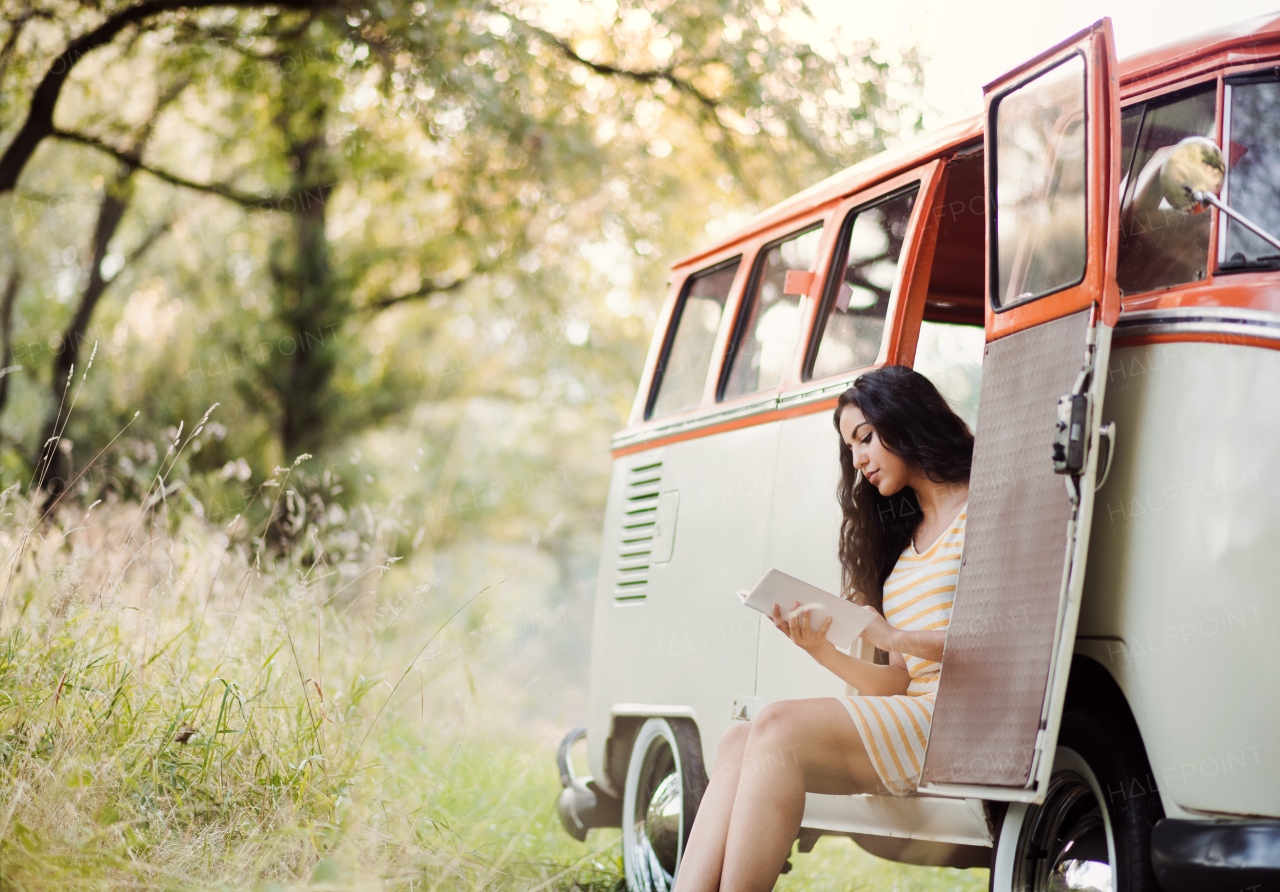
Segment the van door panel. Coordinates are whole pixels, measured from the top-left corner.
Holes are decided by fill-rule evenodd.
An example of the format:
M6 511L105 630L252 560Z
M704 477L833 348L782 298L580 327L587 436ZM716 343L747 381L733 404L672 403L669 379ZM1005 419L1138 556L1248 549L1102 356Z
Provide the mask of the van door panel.
M1106 18L987 86L985 146L987 208L985 318L987 336L970 492L969 524L920 788L922 792L1015 801L1042 801L1050 779L1082 591L1098 458L1099 433L1112 328L1119 314L1119 292L1115 283L1119 144L1118 80L1110 21ZM1058 432L1079 430L1083 462L1062 475L1054 472ZM1065 424L1058 410L1061 397L1085 410Z
M1066 554L1063 536L1073 512L1061 475L1055 474L1048 459L1055 428L1057 396L1069 391L1080 370L1088 314L1086 310L992 342L987 346L979 413L981 435L975 448L963 568L965 609L953 611L944 662L950 721L930 739L928 759L932 778L943 783L989 783L1021 787L1028 779L1049 678L1050 659L1059 622L1059 597Z

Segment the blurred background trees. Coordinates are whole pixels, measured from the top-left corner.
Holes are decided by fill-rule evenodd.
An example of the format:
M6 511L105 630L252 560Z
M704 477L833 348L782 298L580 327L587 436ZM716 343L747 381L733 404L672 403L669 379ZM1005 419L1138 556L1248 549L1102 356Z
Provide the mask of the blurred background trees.
M916 59L824 28L800 6L765 0L542 2L112 2L6 2L0 53L0 320L8 371L0 380L0 462L5 484L42 481L53 497L130 498L146 491L177 431L219 405L166 482L166 497L216 521L268 510L252 496L277 467L309 454L290 480L302 505L311 489L349 510L363 501L403 505L403 550L433 554L468 536L529 543L560 568L563 583L589 577L609 466L607 437L625 421L671 261L735 226L753 212L915 130Z

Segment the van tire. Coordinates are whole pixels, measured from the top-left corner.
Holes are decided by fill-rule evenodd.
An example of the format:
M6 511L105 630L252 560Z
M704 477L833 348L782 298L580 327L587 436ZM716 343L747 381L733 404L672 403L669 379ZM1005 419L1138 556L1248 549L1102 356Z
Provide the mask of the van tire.
M700 737L696 725L688 719L649 718L639 729L632 748L624 788L622 819L623 858L627 887L631 892L667 892L672 886L707 780L702 760Z
M1163 813L1136 727L1127 713L1122 721L1093 712L1064 711L1050 785L1043 804L1011 803L1001 824L993 854L990 887L993 892L1040 892L1048 889L1055 862L1065 871L1073 862L1064 853L1065 836L1052 830L1056 826L1074 827L1064 835L1076 840L1073 849L1093 858L1077 859L1075 869L1084 875L1104 868L1080 864L1079 860L1100 860L1110 870L1114 892L1159 892L1150 857L1151 829Z

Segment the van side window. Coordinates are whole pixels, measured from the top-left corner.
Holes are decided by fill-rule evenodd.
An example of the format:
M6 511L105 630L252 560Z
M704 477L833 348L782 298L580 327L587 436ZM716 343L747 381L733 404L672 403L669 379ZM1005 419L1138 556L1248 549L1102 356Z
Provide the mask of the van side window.
M1211 83L1168 97L1162 97L1144 104L1136 144L1127 174L1120 213L1120 237L1118 249L1117 281L1123 294L1139 293L1204 279L1207 270L1211 215L1207 213L1187 215L1173 209L1163 198L1159 181L1160 168L1174 145L1189 135L1213 137L1215 127L1216 85Z
M992 106L995 153L989 160L995 210L990 238L993 245L992 302L996 310L1073 286L1083 279L1087 264L1085 82L1084 58L1076 53L1043 74L998 98Z
M794 353L800 328L799 295L784 295L784 284L787 271L814 271L822 229L819 224L761 248L757 261L750 293L744 301L734 339L729 348L728 371L719 399L726 400L774 388L780 384Z
M740 256L711 268L691 275L685 284L671 323L674 336L669 337L667 349L658 365L647 419L679 413L696 407L701 400L716 336L735 276L741 261Z
M898 279L898 264L918 188L872 206L854 210L845 218L838 250L824 294L823 308L819 317L818 346L808 378L823 378L872 364L879 354L888 306Z
M1229 204L1268 232L1280 232L1280 82L1275 69L1229 82L1230 114L1227 196ZM1223 270L1274 269L1280 265L1280 252L1232 219L1227 223L1221 254Z

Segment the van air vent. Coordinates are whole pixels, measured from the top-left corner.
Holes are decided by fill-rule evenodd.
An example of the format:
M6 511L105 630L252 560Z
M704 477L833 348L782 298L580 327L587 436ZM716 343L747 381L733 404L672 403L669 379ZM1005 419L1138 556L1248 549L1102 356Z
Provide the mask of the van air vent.
M662 462L651 462L629 469L624 485L622 519L614 592L615 602L639 602L645 600L656 531L662 467Z

